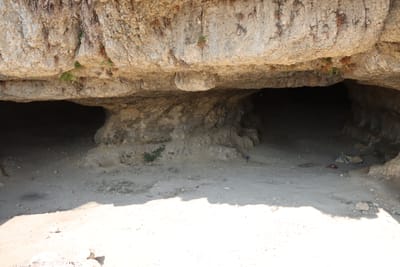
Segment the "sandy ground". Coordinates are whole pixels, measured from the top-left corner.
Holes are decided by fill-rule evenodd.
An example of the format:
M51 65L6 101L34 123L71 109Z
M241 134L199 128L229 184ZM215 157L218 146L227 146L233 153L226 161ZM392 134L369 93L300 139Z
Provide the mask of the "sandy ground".
M275 116L270 120L263 121L267 129L275 129L265 132L262 144L251 151L249 162L242 158L232 162L176 162L103 169L90 169L82 167L82 158L92 145L89 137L54 139L38 136L13 135L18 142L2 144L3 163L9 177L0 176L0 266L26 266L33 257L41 253L56 254L70 261L86 259L89 249L94 250L96 255L105 257L104 266L300 266L399 266L398 252L400 247L400 192L391 181L366 176L365 167L377 161L372 153L363 153L363 164L337 164L338 169L326 168L342 153L360 153L355 147L356 141L341 137L336 123L310 120L306 122L294 118L289 125L279 123L286 120L281 116ZM311 115L297 113L299 119Z

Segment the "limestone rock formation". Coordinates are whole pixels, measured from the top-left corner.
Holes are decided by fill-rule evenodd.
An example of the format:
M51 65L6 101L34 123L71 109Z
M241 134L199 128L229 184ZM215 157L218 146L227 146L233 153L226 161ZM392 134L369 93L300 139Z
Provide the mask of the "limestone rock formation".
M397 157L388 162L383 165L379 165L371 167L369 171L369 175L376 176L383 176L391 178L400 178L400 153Z
M245 88L290 87L328 85L348 78L386 87L398 88L399 61L398 44L400 37L398 26L400 14L399 0L337 0L333 1L297 0L244 1L196 0L121 1L89 0L9 0L0 2L0 99L19 101L111 97L121 97L144 91L198 91L216 88Z
M200 0L118 0L0 0L0 99L20 102L64 99L86 104L106 107L109 115L107 122L97 135L97 140L103 144L138 143L157 143L183 140L206 132L215 134L207 142L231 144L257 142L253 132L240 126L241 115L238 100L243 94L219 93L237 89L252 89L331 85L346 80L351 80L356 84L365 84L382 88L400 89L400 0L250 0L246 1ZM359 113L363 126L373 128L373 117L379 115L363 113L364 107L360 105ZM362 89L357 89L354 99L365 98L369 107L381 103L368 104L368 94ZM395 124L383 122L382 128L390 135L388 128L399 128L398 120ZM227 137L221 132L235 132Z

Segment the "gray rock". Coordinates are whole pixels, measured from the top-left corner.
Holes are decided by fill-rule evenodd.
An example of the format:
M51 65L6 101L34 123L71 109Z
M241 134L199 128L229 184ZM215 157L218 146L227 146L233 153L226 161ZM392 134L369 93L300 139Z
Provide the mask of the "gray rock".
M356 210L361 211L368 211L370 208L368 203L364 202L358 202L357 204L356 202L355 208Z

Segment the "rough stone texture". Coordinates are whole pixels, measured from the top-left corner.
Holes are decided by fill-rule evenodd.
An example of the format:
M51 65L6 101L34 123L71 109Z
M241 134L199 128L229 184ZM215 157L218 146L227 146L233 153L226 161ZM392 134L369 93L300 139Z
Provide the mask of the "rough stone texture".
M105 124L97 133L95 138L98 143L123 147L119 154L127 154L121 161L128 164L143 160L143 153L167 145L165 155L183 156L187 158L199 155L192 155L219 149L224 151L213 151L213 155L217 158L236 157L238 152L245 156L246 151L258 142L258 135L256 130L242 127L241 120L248 108L243 100L250 92L242 90L243 91L220 91L188 93L184 94L178 92L155 96L139 96L125 100L121 103L117 101L101 100L100 104L106 107L109 113ZM221 147L229 147L235 150L227 150ZM109 156L116 158L113 151ZM101 161L108 161L112 159L101 159ZM132 152L126 152L127 148Z
M352 58L357 66L358 67L352 67L352 72L348 74L344 74L344 77L351 79L356 80L360 83L396 89L400 89L400 44L396 43L379 43L367 53L357 55Z
M132 0L0 0L0 99L23 102L30 101L67 99L90 105L104 106L110 112L107 122L97 135L97 140L105 144L182 142L207 143L242 146L247 136L241 133L238 100L242 94L220 93L222 89L250 89L332 85L346 79L369 85L400 89L400 0L266 0L231 1L213 0L160 0L156 1ZM398 141L399 129L397 104L391 101L392 93L383 92L382 100L371 92L357 90L353 95L356 118L360 126L374 130L382 130L382 134ZM209 91L199 95L188 92ZM193 142L194 136L204 136Z
M369 175L374 176L381 176L392 178L400 178L400 153L397 157L391 160L383 165L379 166L375 166L371 167L369 171Z
M380 138L384 138L392 142L400 143L400 92L396 90L379 88L380 87L358 85L353 83L347 83L352 104L353 118L352 124L364 130L364 133L370 134L369 136L377 140ZM371 142L375 140L367 140Z
M383 42L389 42L393 43L400 42L400 27L399 29L400 21L400 1L398 0L392 0L391 2L391 6L389 14L386 20L385 27L380 39Z
M388 162L383 165L372 166L369 171L369 175L374 176L382 176L400 178L400 154L396 157L399 151L400 137L400 94L399 90L380 88L382 87L360 85L350 82L346 82L349 89L349 94L352 101L352 111L353 117L346 127L346 132L363 141L370 144L374 150L383 160Z
M197 0L121 1L39 0L18 0L14 1L1 1L0 6L0 78L3 82L0 90L0 99L22 101L53 99L71 99L128 96L140 91L172 91L176 90L199 91L217 88L244 88L289 87L328 85L347 78L388 87L398 88L398 44L399 0L339 0L333 1L295 0L245 1ZM38 86L44 90L26 88Z
M71 1L41 1L29 0L9 1L0 1L0 74L10 79L17 78L28 79L32 77L42 78L56 75L72 66L78 42L79 44L78 35L80 20L74 15L80 7ZM55 4L59 2L62 4Z

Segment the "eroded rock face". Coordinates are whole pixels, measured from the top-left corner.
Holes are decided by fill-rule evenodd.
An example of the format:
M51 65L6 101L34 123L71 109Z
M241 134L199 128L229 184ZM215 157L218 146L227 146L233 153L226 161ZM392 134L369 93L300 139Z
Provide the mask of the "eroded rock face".
M330 1L298 0L244 1L196 0L192 1L174 0L145 1L67 0L19 0L0 2L0 15L0 99L20 101L63 99L122 97L144 91L200 91L218 88L248 88L322 86L333 84L346 78L386 87L398 88L399 61L398 52L398 42L400 35L398 25L400 5L398 0L342 0Z
M400 91L396 90L373 86L360 85L353 82L347 82L348 91L352 104L352 111L353 117L345 128L346 132L356 138L368 143L371 147L375 147L377 155L381 154L382 159L387 162L382 165L372 166L369 171L369 175L376 176L383 176L395 178L400 178L400 155L396 156L399 151L398 146L400 143ZM385 152L378 148L384 144L392 149L385 148Z
M400 179L400 153L397 157L389 161L383 165L371 167L369 171L369 175L376 176L386 177L391 178L395 178Z
M223 93L219 90L274 88L333 85L346 79L373 86L400 89L400 0L268 0L229 1L215 0L160 0L156 1L134 0L0 0L0 100L29 101L64 99L106 107L110 117L95 138L102 144L130 144L185 143L212 144L243 147L256 141L255 133L241 129L239 101L245 93ZM369 93L354 91L354 100L359 107L356 112L360 126L375 129L377 121L382 132L397 141L398 129L397 117L390 109L398 110L388 101L384 114L376 114L369 108L382 105L379 101L371 105Z
M396 90L382 88L371 86L359 85L352 83L348 83L349 93L352 103L353 122L356 127L360 128L372 138L376 140L383 138L395 143L400 143L400 92Z
M164 157L179 158L183 156L187 158L196 157L200 154L209 154L213 157L223 159L232 158L240 155L245 156L246 152L258 142L258 135L255 129L242 127L241 119L247 110L245 98L251 93L247 90L235 91L223 91L188 93L175 92L166 95L161 93L157 96L151 95L139 96L128 99L124 99L122 103L117 100L112 101L108 100L101 103L108 111L106 123L96 134L96 141L101 144L125 147L120 154L130 154L129 156L125 155L124 163L136 162L143 160L143 153L167 145Z

